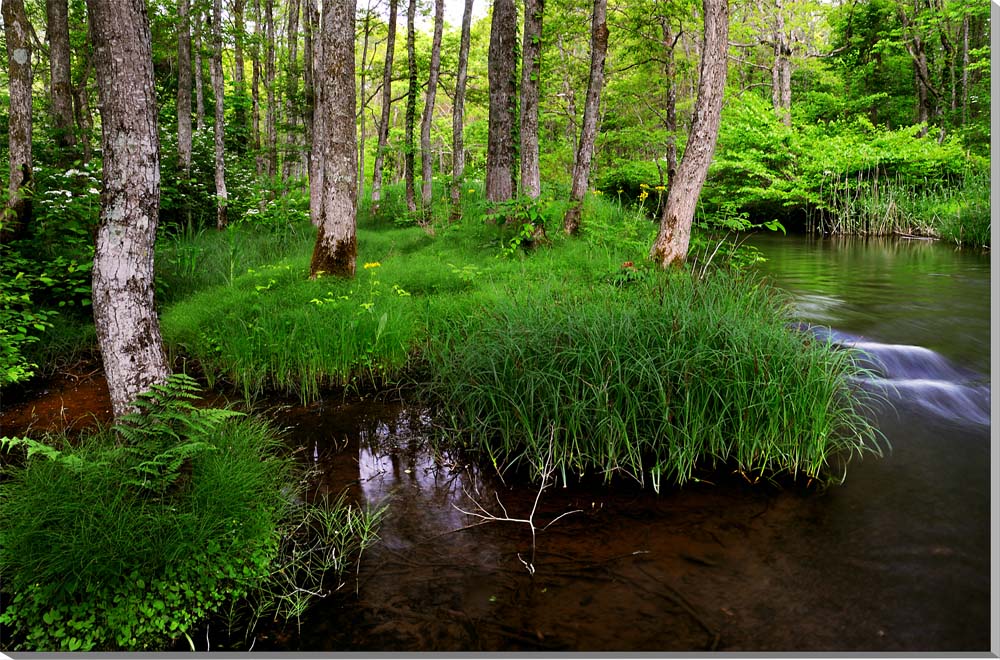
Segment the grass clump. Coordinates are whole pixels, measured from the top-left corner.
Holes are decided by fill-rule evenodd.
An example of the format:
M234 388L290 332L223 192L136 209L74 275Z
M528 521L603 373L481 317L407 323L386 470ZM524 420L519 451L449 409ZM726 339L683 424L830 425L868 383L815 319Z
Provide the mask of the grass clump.
M521 466L540 476L550 449L564 484L571 475L599 474L608 479L619 472L659 489L662 482L686 483L701 468L731 468L752 479L784 473L826 481L844 478L833 470L835 455L877 451L876 431L862 414L864 395L852 387L850 377L861 372L850 353L805 338L787 328L785 308L772 291L754 281L718 273L703 282L682 274L646 278L620 289L599 286L575 292L564 290L517 292L475 316L452 320L450 331L427 349L430 375L425 393L439 404L442 418L468 445L486 455L500 471Z
M370 541L377 516L352 510L340 500L325 508L302 503L300 475L292 458L280 452L281 438L266 422L228 410L196 408L191 401L196 385L180 375L139 400L144 414L129 416L118 425L84 438L72 446L63 438L37 440L2 438L0 445L11 452L28 451L5 468L0 490L0 569L4 591L12 595L0 617L10 648L33 651L162 650L229 604L246 600L258 614L264 609L295 615L290 599L302 593L285 585L289 579L316 595L325 574L345 569L328 557L350 557Z

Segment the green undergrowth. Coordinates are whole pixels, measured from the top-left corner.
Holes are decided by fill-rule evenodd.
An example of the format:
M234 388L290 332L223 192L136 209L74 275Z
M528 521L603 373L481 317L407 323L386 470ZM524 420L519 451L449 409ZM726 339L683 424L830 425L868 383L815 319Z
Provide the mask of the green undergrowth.
M482 306L505 297L510 286L533 290L546 284L587 285L618 274L624 261L642 262L648 241L614 242L608 236L623 229L625 222L606 209L604 224L593 227L585 240L566 240L557 226L543 248L522 246L517 228L469 221L438 225L430 232L418 226L400 227L382 221L363 223L358 232L359 254L355 279L331 277L308 279L310 248L295 247L270 265L243 267L231 278L218 274L225 270L211 260L228 260L224 252L206 252L204 271L217 273L214 284L165 306L160 316L164 339L177 361L194 360L212 384L222 379L250 400L272 390L314 401L329 387L357 393L404 382L426 345L432 343L441 320L477 313ZM190 285L174 282L175 292Z
M364 512L348 506L343 499L309 504L304 501L305 473L284 449L281 437L266 421L230 410L194 407L196 384L187 377L178 376L139 400L144 415L129 416L116 426L85 435L70 444L65 437L0 438L0 448L6 452L0 491L0 572L5 603L0 622L4 629L4 648L47 652L60 651L165 650L211 616L242 607L248 631L260 615L294 619L302 610L305 595L322 595L373 538L380 512Z
M501 470L527 468L536 475L555 468L563 480L584 474L629 475L643 483L685 483L702 470L732 469L752 479L785 473L826 482L842 478L844 464L834 457L877 451L876 432L865 419L866 395L849 385L858 373L850 352L819 344L787 329L787 307L773 290L740 271L759 257L717 247L709 220L698 223L696 267L669 276L654 270L645 259L656 226L639 210L629 210L600 194L587 197L581 238L563 237L558 209L517 202L492 213L421 227L363 215L358 233L359 254L356 277L308 279L309 251L305 242L269 264L234 267L232 277L217 263L206 264L216 282L167 306L162 315L163 335L176 361L194 361L212 385L222 380L250 400L275 390L311 403L332 388L350 394L417 385L427 402L438 407L455 440L482 452ZM545 224L549 236L539 240L521 224ZM510 224L483 222L502 213L514 217ZM205 257L226 263L226 253L217 251ZM551 448L556 466L544 464Z
M489 458L500 471L526 467L536 479L550 472L563 481L588 474L629 476L658 490L663 483L683 484L704 469L732 469L752 480L781 473L829 482L844 478L842 457L878 451L877 432L864 417L865 395L849 383L861 370L848 351L838 351L787 329L786 308L772 291L751 278L733 277L720 272L702 281L683 274L654 276L625 287L549 288L510 291L508 296L463 318L453 318L426 353L430 373L425 395L439 405L441 416L458 440Z

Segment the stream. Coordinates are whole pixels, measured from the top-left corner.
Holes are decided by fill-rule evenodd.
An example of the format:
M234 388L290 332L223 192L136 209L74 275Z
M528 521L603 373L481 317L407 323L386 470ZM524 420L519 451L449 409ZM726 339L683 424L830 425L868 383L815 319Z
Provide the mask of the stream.
M336 495L345 488L362 506L389 506L375 544L338 591L317 602L298 622L260 626L251 644L254 651L466 651L622 651L970 652L990 649L990 257L924 241L755 236L749 240L768 258L762 272L790 294L797 322L824 339L862 350L871 373L860 385L878 392L890 403L873 412L888 447L884 457L868 455L849 464L845 484L824 489L802 484L749 483L733 474L655 493L631 483L557 485L544 489L500 480L493 471L477 469L456 456L431 452L427 440L435 432L427 411L397 401L328 399L309 406L274 403L271 413L296 451L320 470L318 489ZM84 410L108 418L104 383L85 379L4 413L10 428L52 419L67 426ZM197 638L199 650L246 649L249 645L212 629ZM525 522L487 521L468 512L510 519L532 519L537 534Z
M434 432L426 412L396 403L328 402L286 411L281 418L294 439L325 473L325 487L336 493L346 483L360 503L391 504L377 543L339 595L316 605L295 629L258 637L256 649L316 651L939 651L986 651L990 643L990 518L989 257L926 241L755 236L751 241L768 259L762 270L791 295L797 319L831 341L863 350L872 374L863 385L881 392L890 403L874 414L891 450L850 463L845 484L825 489L757 483L724 476L716 483L694 483L656 495L629 484L551 486L538 497L537 488L505 483L450 456L430 454L425 439ZM525 520L533 513L537 535L523 522L485 521L466 512Z

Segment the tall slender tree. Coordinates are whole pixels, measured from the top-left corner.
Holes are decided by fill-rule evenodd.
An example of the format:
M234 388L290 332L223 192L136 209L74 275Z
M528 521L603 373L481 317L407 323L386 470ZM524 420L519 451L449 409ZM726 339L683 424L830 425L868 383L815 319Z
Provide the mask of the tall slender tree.
M266 158L264 153L260 127L261 110L260 105L260 86L262 77L261 56L260 58L261 44L265 37L262 28L263 21L260 5L260 0L253 0L254 22L254 36L251 49L252 70L251 91L251 141L255 157L257 175L261 176L267 171Z
M248 121L247 112L247 97L244 47L246 39L246 22L245 18L246 6L246 0L232 0L231 8L233 21L233 92L232 97L233 117L234 123L241 135L245 135ZM238 140L236 144L240 153L244 152L247 146L244 140Z
M321 166L323 171L319 203L312 208L317 215L312 219L319 229L310 268L312 278L324 274L352 277L355 271L357 250L356 237L356 198L357 190L356 127L355 123L356 93L354 49L355 0L326 0L323 7L322 26L322 50L316 83L319 92L314 127L325 134L314 139L322 148Z
M710 165L718 135L727 69L728 33L728 0L703 0L704 32L697 96L686 147L662 212L658 234L650 253L650 258L663 268L682 263L686 260L695 208Z
M453 161L451 189L451 195L452 217L458 217L462 182L464 175L465 152L464 141L464 107L468 74L468 56L470 45L471 21L473 0L465 0L462 23L461 32L452 120L453 136Z
M93 305L95 326L114 414L117 418L131 411L137 395L168 378L169 370L154 303L154 249L160 197L159 151L150 30L143 0L87 0L102 120L103 190L93 269Z
M514 147L513 127L514 123L517 12L514 0L494 0L490 42L488 54L489 99L488 135L485 192L487 201L497 203L509 200L513 197Z
M216 225L220 231L228 225L228 193L226 183L224 130L225 132L224 99L225 95L222 65L222 0L214 0L212 21L213 51L210 64L211 72L211 78L215 100L214 136L215 158L215 181L217 210Z
M194 7L194 69L196 112L196 129L199 133L205 130L205 121L203 59L203 12L199 2Z
M284 180L288 180L293 174L293 166L298 163L300 159L294 158L298 143L296 129L298 114L296 110L299 76L298 63L299 21L299 0L289 0L287 10L287 25L286 30L287 58L288 64L287 69L285 93L285 124L287 128L288 137L282 167L282 175Z
M359 96L361 100L361 106L358 113L360 120L360 141L358 151L358 192L357 196L359 201L364 198L365 180L365 160L367 129L366 113L368 100L367 93L367 75L369 67L368 55L371 38L374 27L374 12L371 4L372 0L368 0L368 5L364 11L362 21L363 43L361 57ZM371 48L374 52L377 47ZM373 59L375 55L373 51L372 55Z
M576 234L579 229L583 199L588 187L590 170L598 127L600 99L604 83L604 66L608 45L609 33L606 16L607 0L594 0L592 19L590 75L582 125L575 159L569 205L564 220L564 231L568 234Z
M303 101L302 114L305 138L302 157L304 171L311 172L312 141L314 133L313 128L315 101L314 74L314 37L317 33L319 21L317 13L316 0L303 0Z
M178 0L178 56L177 60L178 72L177 113L178 148L178 165L183 178L187 179L190 174L192 159L192 137L191 92L192 79L191 62L191 40L189 14L190 10L190 0Z
M76 145L72 100L71 67L67 0L46 0L47 28L46 32L49 45L49 58L51 110L56 141L61 148L65 149Z
M408 69L408 89L406 103L405 130L405 152L404 156L405 170L405 191L407 208L411 213L416 210L415 197L415 148L414 135L416 116L416 99L418 92L416 55L415 54L415 20L417 0L409 0L407 15L407 36L406 40Z
M79 134L82 147L82 156L83 162L89 162L91 157L91 135L93 127L90 106L89 83L92 67L92 59L87 48L83 48L83 63L79 76L73 86L73 109L76 126Z
M264 49L265 53L264 72L264 85L266 97L265 128L265 162L267 175L273 179L277 173L277 106L275 90L276 70L276 49L274 23L274 0L264 0Z
M388 136L391 106L392 100L391 89L398 0L389 0L389 14L382 88L381 109L381 115L378 127L378 143L374 165L371 199L376 211L381 197L382 177L385 154L388 144Z
M539 136L539 93L541 66L542 26L544 10L544 0L525 0L524 32L522 50L522 57L520 124L520 165L521 193L536 200L540 194Z
M9 167L7 213L0 226L3 238L13 238L21 235L30 226L31 210L30 187L32 179L32 86L33 82L31 32L23 0L2 0L2 15L4 23L10 90L10 106L8 123Z
M432 174L433 156L431 150L431 132L440 67L440 55L444 16L444 0L435 0L435 8L430 67L423 115L421 124L422 202L425 214L429 212L432 201Z

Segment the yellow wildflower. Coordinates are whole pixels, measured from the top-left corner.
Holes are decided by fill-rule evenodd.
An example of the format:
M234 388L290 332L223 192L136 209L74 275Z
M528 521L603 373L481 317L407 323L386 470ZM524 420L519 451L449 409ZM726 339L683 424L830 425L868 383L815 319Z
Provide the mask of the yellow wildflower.
M381 266L380 262L366 262L363 267L364 269L368 269L377 268Z

